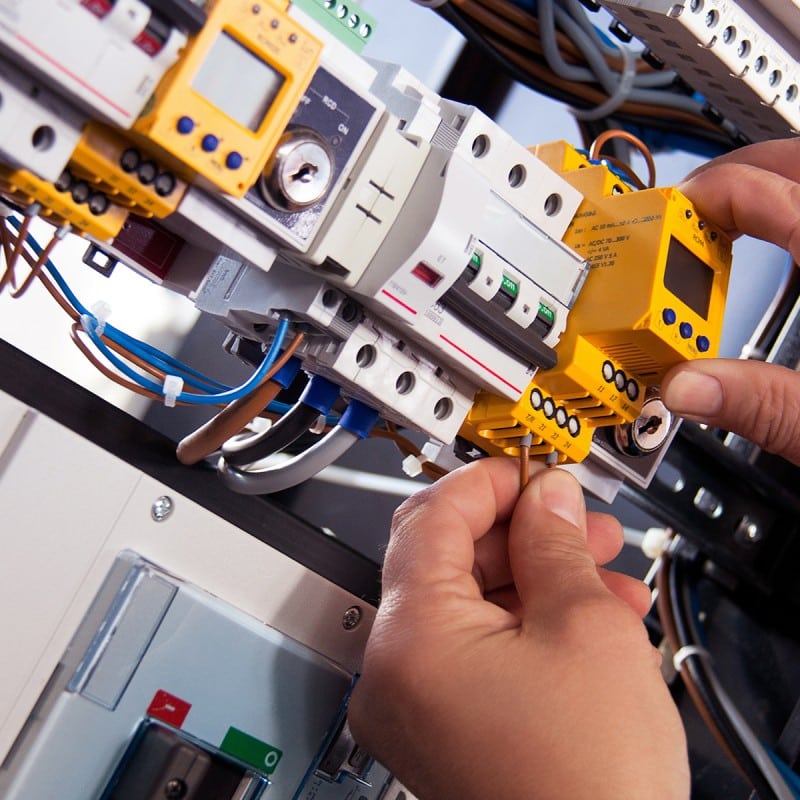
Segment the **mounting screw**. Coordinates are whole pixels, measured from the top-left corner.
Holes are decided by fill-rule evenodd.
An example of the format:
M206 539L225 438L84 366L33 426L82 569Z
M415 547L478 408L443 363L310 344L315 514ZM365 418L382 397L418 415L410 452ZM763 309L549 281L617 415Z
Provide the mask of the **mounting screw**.
M182 780L177 778L172 778L167 781L163 791L164 797L170 800L176 800L185 796L187 789L186 783Z
M359 606L352 606L347 609L342 618L342 625L345 630L354 630L360 623L363 615L362 610Z
M164 495L157 498L153 503L151 509L151 516L154 521L161 522L165 521L172 513L174 509L174 501L168 496Z

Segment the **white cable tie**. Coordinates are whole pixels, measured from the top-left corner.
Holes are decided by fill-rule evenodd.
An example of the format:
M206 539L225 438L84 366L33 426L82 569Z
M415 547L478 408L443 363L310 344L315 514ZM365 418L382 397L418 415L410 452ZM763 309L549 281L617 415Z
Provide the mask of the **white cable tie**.
M92 313L95 319L95 330L98 336L102 336L103 335L106 323L112 311L111 305L103 300L96 301L91 308Z
M687 658L694 657L699 657L710 660L711 656L707 649L699 645L687 645L682 647L673 654L673 665L676 671L680 672L684 662Z
M80 314L79 320L82 327L87 333L91 333L95 330L97 321L91 314L87 313Z
M163 385L164 401L164 405L170 408L175 407L177 398L183 390L184 382L181 377L174 375L165 375Z
M630 93L633 88L636 75L636 68L635 57L632 50L627 47L620 47L624 65L620 80L614 92L602 103L592 109L572 109L571 112L576 119L586 121L598 120L610 115L622 105L627 100Z
M671 531L667 528L651 527L646 530L640 544L640 548L644 555L653 560L659 558L665 551L668 547L671 535Z
M401 463L404 474L412 478L419 476L422 472L422 465L430 460L422 454L420 457L410 454L405 457Z
M320 414L313 423L307 430L311 433L317 435L323 434L327 425L327 420L326 415Z

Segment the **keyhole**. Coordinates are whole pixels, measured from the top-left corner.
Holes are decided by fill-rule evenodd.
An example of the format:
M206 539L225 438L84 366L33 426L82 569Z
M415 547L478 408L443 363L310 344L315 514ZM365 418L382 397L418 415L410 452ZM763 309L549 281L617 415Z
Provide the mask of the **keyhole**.
M661 417L653 415L638 429L638 435L641 436L644 434L653 434L658 431L663 421Z
M319 171L318 167L313 164L306 162L291 177L292 182L310 183Z

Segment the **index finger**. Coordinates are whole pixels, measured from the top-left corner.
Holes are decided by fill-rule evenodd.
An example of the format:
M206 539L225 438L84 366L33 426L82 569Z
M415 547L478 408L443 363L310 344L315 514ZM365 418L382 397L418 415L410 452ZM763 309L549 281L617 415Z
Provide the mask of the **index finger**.
M519 495L518 467L514 459L492 458L478 461L454 471L423 491L406 500L395 513L383 571L384 591L404 591L469 576L479 593L471 573L475 559L475 543L496 524L509 518Z
M742 233L772 242L790 251L796 261L800 258L800 171L794 162L800 154L800 139L790 148L782 146L760 158L752 158L753 163L743 163L731 157L721 161L716 161L691 175L679 188L695 205L699 213L734 236ZM794 158L786 158L786 163L782 165L776 163L779 154L791 149Z

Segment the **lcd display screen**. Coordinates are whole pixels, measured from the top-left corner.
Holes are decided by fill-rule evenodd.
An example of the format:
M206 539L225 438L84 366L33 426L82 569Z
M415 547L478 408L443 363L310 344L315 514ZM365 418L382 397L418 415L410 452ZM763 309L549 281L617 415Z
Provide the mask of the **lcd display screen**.
M705 320L707 320L714 276L714 271L674 238L671 238L667 256L664 277L664 285L669 291Z
M192 88L233 120L252 131L257 131L261 125L284 82L284 77L264 61L230 35L223 31L217 38L196 74L192 83Z

